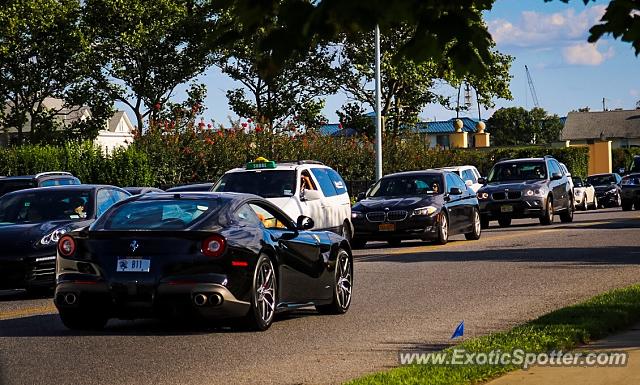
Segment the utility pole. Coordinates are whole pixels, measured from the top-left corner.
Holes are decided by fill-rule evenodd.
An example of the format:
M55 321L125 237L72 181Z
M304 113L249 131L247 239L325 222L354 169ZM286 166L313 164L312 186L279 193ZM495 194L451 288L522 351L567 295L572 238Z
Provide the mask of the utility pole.
M603 97L602 99L603 111L606 111L606 99Z
M380 63L380 35L379 26L376 24L375 33L375 92L376 114L376 139L375 143L376 147L376 180L382 179L382 161L382 128L381 105L381 86Z

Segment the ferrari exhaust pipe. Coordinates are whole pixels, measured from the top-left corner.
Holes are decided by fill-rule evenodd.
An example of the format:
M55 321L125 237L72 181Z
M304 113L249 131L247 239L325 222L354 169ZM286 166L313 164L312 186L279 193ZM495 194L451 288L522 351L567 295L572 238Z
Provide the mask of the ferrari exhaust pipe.
M75 293L66 293L63 298L66 305L74 305L77 301L77 297Z
M210 295L209 300L209 304L213 306L216 306L221 304L223 300L221 295L217 293L213 293L215 294Z
M195 295L193 299L193 303L197 306L204 306L207 302L207 297L205 294L199 293Z

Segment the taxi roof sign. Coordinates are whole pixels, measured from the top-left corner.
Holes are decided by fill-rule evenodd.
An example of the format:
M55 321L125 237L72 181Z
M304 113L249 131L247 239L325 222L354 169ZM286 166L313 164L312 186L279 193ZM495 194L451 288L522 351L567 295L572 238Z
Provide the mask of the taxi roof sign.
M274 161L270 161L267 159L263 157L258 157L252 162L247 163L246 165L246 169L250 170L261 169L273 169L277 167L276 162Z

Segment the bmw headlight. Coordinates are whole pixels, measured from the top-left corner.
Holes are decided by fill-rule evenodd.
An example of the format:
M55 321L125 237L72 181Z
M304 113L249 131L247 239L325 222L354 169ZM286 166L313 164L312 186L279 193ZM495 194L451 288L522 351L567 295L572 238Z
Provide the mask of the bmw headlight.
M361 212L356 211L352 211L351 216L352 219L359 219L364 218L364 214Z
M61 229L57 229L50 233L46 235L40 240L40 244L45 246L48 245L57 243L62 236L63 235L68 232L67 231L67 230L63 228L59 228Z
M428 206L426 207L418 208L413 211L412 215L417 216L426 216L434 214L437 210L437 208L433 206Z
M486 192L478 192L477 195L478 199L483 200L485 200L489 198L489 194Z
M548 191L544 188L538 188L534 189L528 189L524 191L524 195L529 197L534 196L543 197L547 195Z

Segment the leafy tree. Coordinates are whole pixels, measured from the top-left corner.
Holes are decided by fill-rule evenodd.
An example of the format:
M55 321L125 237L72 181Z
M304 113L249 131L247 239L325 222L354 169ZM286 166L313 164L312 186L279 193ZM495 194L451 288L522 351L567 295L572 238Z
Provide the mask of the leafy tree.
M343 128L348 128L356 130L359 134L371 137L375 136L375 125L373 119L369 116L366 115L366 111L361 104L353 103L347 103L341 107L341 110L336 111Z
M241 117L252 118L270 130L283 128L288 120L294 120L306 125L314 125L324 119L320 114L324 104L322 96L333 94L337 91L335 72L332 66L335 56L327 45L319 45L305 52L296 54L284 62L277 68L267 73L260 70L262 65L271 60L271 52L261 50L258 43L263 35L271 28L275 28L279 18L274 17L264 31L237 41L223 52L215 63L222 71L244 87L226 91L230 108Z
M109 92L114 99L127 105L134 112L138 129L142 130L144 126L144 119L148 117L153 121L157 120L160 107L170 99L176 87L201 74L211 63L211 56L207 41L212 27L210 7L201 0L161 0L152 2L143 0L86 0L86 24L92 32L92 38L95 49L100 52L105 60L100 79L101 87Z
M490 10L495 0L463 0L459 1L429 0L362 1L304 0L267 0L258 2L249 0L220 0L216 2L222 11L236 16L242 26L239 32L227 27L217 41L231 43L239 36L252 37L269 25L271 18L277 15L279 20L278 24L259 37L257 43L259 50L273 53L260 67L262 72L269 73L297 54L306 52L318 42L338 42L342 34L352 35L371 32L378 24L383 36L391 34L402 23L410 28L410 36L399 45L394 53L395 59L408 58L417 62L450 60L453 71L459 75L470 73L486 74L491 58L492 39L482 18L482 12Z
M428 103L438 103L448 106L452 103L449 98L438 93L438 89L444 82L457 86L463 81L471 82L477 90L482 104L489 107L493 106L492 98L497 97L510 99L509 83L511 78L509 71L512 58L492 49L489 63L490 73L483 76L470 74L462 76L458 75L452 70L453 66L451 61L446 59L442 60L417 61L410 58L396 58L395 53L414 36L412 29L404 26L381 36L381 49L382 53L381 66L381 113L386 122L385 126L387 130L396 133L403 127L411 127L417 122L419 114ZM375 95L370 85L374 80L374 61L373 32L346 37L342 45L341 56L341 82L343 89L359 102L368 104L371 109L375 108Z
M487 121L487 131L491 133L493 143L498 146L540 144L549 144L558 140L563 127L562 123L557 115L549 116L547 112L540 108L534 108L530 112L521 107L511 107L498 109Z
M33 143L45 143L94 139L100 129L104 128L106 120L112 113L112 103L104 93L97 92L90 76L95 67L96 56L80 23L81 5L79 0L23 0L5 2L0 9L0 104L0 124L4 129L15 128L17 132L17 141L20 145L25 139ZM85 120L76 119L70 124L65 124L63 115L79 114L86 106L91 107L91 115ZM46 107L45 99L49 97L62 99L64 104ZM25 138L24 127L30 127L30 135Z

